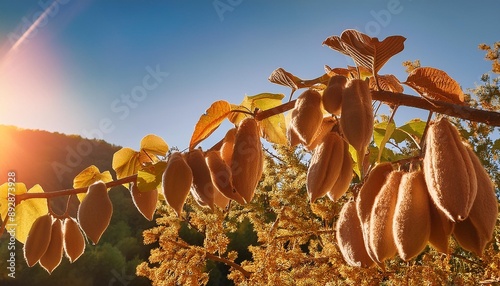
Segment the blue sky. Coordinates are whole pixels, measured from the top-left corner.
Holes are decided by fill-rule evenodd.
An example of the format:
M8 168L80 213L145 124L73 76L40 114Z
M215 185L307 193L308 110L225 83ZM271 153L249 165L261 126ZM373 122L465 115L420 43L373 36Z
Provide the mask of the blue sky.
M330 35L340 35L343 30L353 28L381 39L391 35L406 36L405 50L391 59L379 73L393 73L403 81L406 77L401 61L420 59L422 65L443 69L460 83L464 89L474 87L481 75L490 70L490 63L484 60L484 53L477 49L478 44L499 42L500 2L401 0L367 1L263 1L237 0L173 1L85 1L65 0L17 1L0 1L0 123L99 138L118 145L138 148L140 140L146 134L153 133L163 137L170 146L187 147L195 124L199 117L213 101L222 99L239 104L244 96L267 92L289 94L289 89L268 83L267 78L274 69L282 67L302 78L313 78L323 74L323 66L342 67L352 63L345 57L321 44ZM425 113L402 108L398 125L413 117L426 117ZM212 135L219 139L225 129ZM22 39L23 35L31 25L32 31ZM207 148L213 140L201 145Z

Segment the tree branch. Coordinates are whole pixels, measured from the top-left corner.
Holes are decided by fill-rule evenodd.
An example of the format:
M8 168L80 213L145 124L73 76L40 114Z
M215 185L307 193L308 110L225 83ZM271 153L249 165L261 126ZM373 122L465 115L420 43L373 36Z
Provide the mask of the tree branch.
M485 123L491 126L500 126L500 113L491 111L482 110L460 105L439 101L433 101L432 103L421 97L400 93L396 93L388 91L372 91L372 98L391 105L396 105L412 107L431 111L471 121ZM294 108L295 104L295 100L294 100L278 106L258 113L255 117L258 120L262 120L277 114L285 112Z
M87 192L88 186L86 187L71 189L61 190L49 192L37 193L27 193L16 195L16 204L18 204L22 201L27 199L42 198L51 198L56 197L76 194L83 193ZM137 179L137 174L135 174L130 176L106 183L106 187L109 188L115 187L127 183L135 182Z

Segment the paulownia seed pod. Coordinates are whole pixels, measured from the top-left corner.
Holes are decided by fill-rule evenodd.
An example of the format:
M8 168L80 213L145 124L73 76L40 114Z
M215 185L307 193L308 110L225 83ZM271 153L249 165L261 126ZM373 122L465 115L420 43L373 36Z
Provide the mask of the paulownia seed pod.
M392 171L388 176L386 181L375 199L370 216L370 238L369 245L375 256L376 261L381 263L387 259L391 258L397 253L397 249L394 240L393 228L392 224L398 196L399 187L403 173L402 171Z
M63 226L63 245L65 253L71 263L75 261L84 253L85 247L85 240L77 222L72 218L65 218Z
M213 210L214 208L214 200L215 186L214 186L210 175L210 171L205 160L204 154L201 149L194 149L185 154L185 158L187 163L191 169L193 176L193 182L191 190L191 193L195 199L198 204L203 207L207 207Z
M46 251L49 245L51 237L52 222L53 218L50 214L46 214L37 218L33 223L28 234L23 250L24 250L24 257L28 266L31 267L37 263Z
M307 174L307 182L306 186L310 202L314 202L316 199L325 195L332 189L339 177L340 172L342 168L344 155L344 142L341 136L335 132L330 132L324 137L323 142L317 146L311 159Z
M168 158L167 165L162 177L162 190L165 198L168 205L171 206L179 217L181 216L182 209L190 190L190 188L193 182L193 175L191 169L180 152L174 152Z
M364 244L362 231L358 215L357 214L355 202L352 200L344 204L340 213L336 226L337 243L346 262L351 266L366 267L373 266L374 262L370 257L367 252Z
M341 114L342 93L347 81L347 77L340 75L333 75L330 79L326 88L323 92L322 99L323 106L325 110L332 114L337 116Z
M459 134L457 128L449 122L446 118L442 117L431 124L428 130L423 167L426 182L431 198L441 211L444 213L454 222L465 220L468 216L477 193L477 180L472 161L468 152L463 144Z
M303 146L309 151L313 150L322 142L324 137L329 133L330 133L337 123L337 120L331 117L324 117L321 124L309 145Z
M430 209L431 221L431 230L429 240L429 242L437 251L448 254L449 252L448 248L449 240L450 236L453 231L455 224L436 206L431 199L429 205Z
M55 219L52 224L51 231L51 238L48 246L46 251L40 259L39 263L49 274L60 264L62 259L63 253L63 238L62 225L61 220Z
M131 196L135 206L138 210L147 220L151 221L153 218L158 200L158 190L154 189L149 191L140 191L136 184L132 183L130 187Z
M237 192L242 196L246 203L250 202L254 195L255 190L262 175L264 161L262 147L260 140L260 132L256 120L253 118L245 118L239 125L236 135L232 159L230 167L233 178L233 185Z
M375 165L368 175L356 198L356 207L359 219L360 219L366 249L372 260L376 260L375 255L371 249L369 244L370 238L370 221L372 206L374 205L375 199L384 184L389 173L394 171L390 162L383 162Z
M223 140L223 143L220 149L220 153L222 158L228 166L230 166L234 147L234 143L237 130L237 128L232 128L227 131Z
M372 139L373 132L374 118L372 104L372 97L369 88L368 81L357 79L352 79L347 85L342 94L342 98L340 124L343 133L350 145L352 145L357 152L357 162L362 165L368 146ZM362 173L364 172L363 166L359 166Z
M394 240L400 257L406 261L414 257L424 250L429 240L431 228L430 200L424 177L423 172L419 171L406 173L402 176L397 199L393 221L393 228Z
M321 94L315 90L308 89L299 96L296 101L295 107L292 111L291 125L292 131L290 132L295 132L304 145L309 145L313 139L323 119L323 114L321 108Z
M232 174L231 169L224 161L218 151L208 151L205 155L206 162L209 169L212 180L217 190L221 193L226 197L235 201L241 204L245 204L243 197L237 192L233 185L232 180Z
M89 186L87 193L80 205L77 214L78 220L82 229L88 238L95 244L97 244L105 230L106 230L110 223L113 211L113 206L108 194L106 186L101 180Z
M477 178L477 194L474 202L467 219L461 222L455 223L454 236L463 248L473 252L477 255L481 256L488 242L493 238L493 234L498 214L498 203L493 184L488 174L482 165L479 159L470 146L466 146L474 167Z
M329 190L327 194L329 198L333 201L337 201L340 197L346 193L349 188L353 175L353 164L351 156L349 150L349 145L346 141L342 140L344 145L344 151L341 170L340 171L339 176L333 187Z

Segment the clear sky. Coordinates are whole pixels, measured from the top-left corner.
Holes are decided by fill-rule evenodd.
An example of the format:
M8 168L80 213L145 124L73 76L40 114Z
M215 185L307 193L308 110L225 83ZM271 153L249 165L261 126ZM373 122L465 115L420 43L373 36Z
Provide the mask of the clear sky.
M490 63L484 60L484 53L476 47L481 43L491 44L500 40L500 1L455 1L397 0L371 1L252 1L248 0L162 1L91 1L59 0L21 1L7 0L0 2L0 123L99 138L118 145L138 148L140 140L146 134L153 133L163 137L171 147L187 148L195 123L211 102L222 99L238 104L244 96L267 92L289 94L289 89L269 83L266 79L275 68L281 67L303 78L315 78L323 73L323 66L342 67L352 63L338 53L322 45L323 40L332 35L340 35L343 30L353 28L381 39L391 35L406 36L405 50L390 60L379 73L393 73L402 80L407 79L401 61L420 59L423 66L431 66L445 70L465 88L474 87L482 74L490 70ZM426 115L406 109L400 113L408 118Z

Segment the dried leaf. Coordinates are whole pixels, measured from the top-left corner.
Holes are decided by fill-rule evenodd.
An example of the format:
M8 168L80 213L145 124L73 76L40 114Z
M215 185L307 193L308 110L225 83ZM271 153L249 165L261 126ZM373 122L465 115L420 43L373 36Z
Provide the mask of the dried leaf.
M231 105L227 101L221 100L213 103L200 118L196 125L189 144L189 149L192 150L202 141L212 134L220 125L223 121L231 112Z
M464 94L460 87L460 85L445 72L436 68L428 67L421 67L413 70L409 75L407 79L404 83L414 89L424 98L458 104L464 104Z
M394 75L390 74L386 75L378 75L377 77L380 88L385 91L389 91L398 93L402 93L404 89L400 82ZM374 77L370 77L370 81L369 83L370 89L374 90L378 90L378 88Z
M270 82L290 87L293 91L298 90L299 86L302 81L301 79L288 72L282 68L278 68L272 72L268 79Z
M390 58L404 49L404 42L407 38L400 36L392 36L388 37L381 42L377 38L373 38L356 30L348 29L343 32L340 37L334 36L328 38L322 43L333 49L351 57L355 61L357 65L367 68L375 75Z

